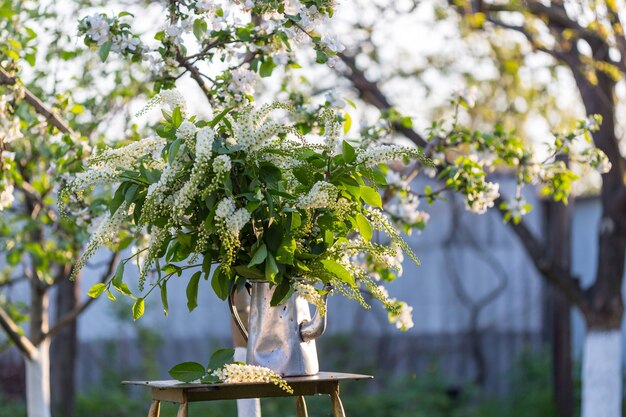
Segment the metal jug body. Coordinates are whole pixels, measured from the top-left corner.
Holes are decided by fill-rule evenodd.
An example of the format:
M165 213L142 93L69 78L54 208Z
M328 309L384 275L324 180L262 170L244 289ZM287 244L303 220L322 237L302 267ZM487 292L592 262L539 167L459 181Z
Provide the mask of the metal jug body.
M247 363L253 365L264 366L283 376L316 375L319 371L319 366L315 342L314 340L303 341L301 333L301 323L311 322L311 316L308 302L294 294L283 304L273 307L269 305L275 288L270 288L269 282L261 281L252 281L247 348Z

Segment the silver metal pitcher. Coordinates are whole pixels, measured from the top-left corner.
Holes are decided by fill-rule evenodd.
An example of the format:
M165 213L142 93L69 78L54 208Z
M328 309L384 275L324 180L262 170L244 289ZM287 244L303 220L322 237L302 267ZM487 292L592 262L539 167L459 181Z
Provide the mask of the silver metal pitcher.
M276 287L270 288L269 282L263 281L251 281L251 300L248 331L244 327L230 297L231 312L235 321L247 340L247 364L266 367L283 376L316 375L319 371L319 366L315 342L314 340L324 333L326 326L326 318L317 311L312 319L308 302L304 299L294 294L283 304L273 307L269 305ZM326 295L323 301L327 301Z

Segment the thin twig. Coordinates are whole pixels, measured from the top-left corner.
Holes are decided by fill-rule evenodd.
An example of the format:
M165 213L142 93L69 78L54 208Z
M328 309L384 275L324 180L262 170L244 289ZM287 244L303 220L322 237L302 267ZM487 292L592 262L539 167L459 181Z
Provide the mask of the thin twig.
M25 87L21 86L24 92L24 100L30 104L34 108L36 112L45 117L47 121L58 129L58 130L71 136L77 136L76 132L71 129L65 120L64 120L47 107L44 103L29 90ZM18 83L17 79L11 76L4 68L0 67L0 84L9 85L14 85Z
M37 349L29 339L21 334L19 326L13 321L5 310L0 305L0 325L19 350L23 352L28 359L32 359L36 357L37 353Z
M96 299L91 297L76 307L61 318L60 318L50 330L44 334L42 338L54 336L56 334L65 326L76 320L80 314L84 312L93 302ZM99 282L103 283L111 276L119 258L119 253L117 252L112 254L108 264L107 270L101 275Z

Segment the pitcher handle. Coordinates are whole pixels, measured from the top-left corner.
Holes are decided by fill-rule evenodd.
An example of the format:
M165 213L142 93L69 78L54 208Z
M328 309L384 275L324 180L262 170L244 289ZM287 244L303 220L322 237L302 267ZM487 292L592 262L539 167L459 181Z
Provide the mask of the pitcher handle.
M239 315L236 307L234 301L234 296L238 286L234 285L228 297L229 304L231 315L237 327L241 333L243 337L246 342L248 341L248 332L245 327Z

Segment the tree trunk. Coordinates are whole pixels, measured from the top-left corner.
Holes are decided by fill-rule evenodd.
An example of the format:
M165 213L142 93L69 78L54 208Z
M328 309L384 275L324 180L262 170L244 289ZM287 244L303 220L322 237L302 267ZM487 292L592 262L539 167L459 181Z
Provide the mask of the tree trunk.
M48 310L48 289L39 279L36 274L30 283L31 296L30 315L30 339L37 348L37 354L26 360L26 389L28 417L50 417L50 340L44 335L49 331Z
M574 417L574 409L571 349L571 305L565 296L551 285L548 289L549 300L548 305L549 338L552 351L552 378L555 403L558 417ZM565 271L571 271L571 244L572 204L568 205L556 202L548 202L546 209L547 247L552 261Z
M620 417L622 405L621 377L622 371L620 331L624 307L622 293L626 247L626 205L623 164L615 129L615 81L608 75L600 70L596 72L598 82L590 83L585 76L579 54L573 48L566 56L566 62L571 69L580 93L587 115L598 114L603 118L599 131L593 134L594 144L606 154L613 167L608 173L602 175L602 187L601 191L602 215L599 227L597 269L594 284L586 290L584 304L582 311L587 325L587 333L583 356L583 390L582 403L583 417ZM603 42L595 41L590 43L595 60L605 59L609 50Z
M28 417L50 417L50 399L49 354L49 340L45 339L37 347L37 356L26 360L26 386L27 408Z
M583 354L582 397L582 417L621 417L622 379L621 364L622 360L621 331L617 329L609 330L600 330L588 329L585 339Z
M75 371L78 346L77 333L77 322L73 321L65 326L53 339L51 347L51 378L52 400L52 417L73 417L75 410ZM77 307L79 296L79 277L74 281L64 279L60 280L57 286L56 309L55 317L56 321Z

